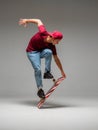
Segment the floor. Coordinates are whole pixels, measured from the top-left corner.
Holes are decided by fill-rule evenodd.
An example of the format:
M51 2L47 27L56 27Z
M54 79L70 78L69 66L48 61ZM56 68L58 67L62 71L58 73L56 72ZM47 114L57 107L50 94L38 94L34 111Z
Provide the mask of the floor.
M19 99L20 98L16 98L12 99L0 99L0 130L98 130L98 99L96 98L89 99L85 98L86 99L80 98L59 98L54 100L54 98L49 99L45 102L44 106L40 109L39 110L36 106L38 102L38 99L35 100L35 99L28 98L28 99L23 98Z

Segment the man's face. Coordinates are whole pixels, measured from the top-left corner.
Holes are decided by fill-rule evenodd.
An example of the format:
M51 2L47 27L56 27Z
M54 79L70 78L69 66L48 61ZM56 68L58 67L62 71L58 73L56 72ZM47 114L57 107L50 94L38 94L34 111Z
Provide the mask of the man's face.
M59 43L60 41L60 39L52 39L52 44L54 45Z

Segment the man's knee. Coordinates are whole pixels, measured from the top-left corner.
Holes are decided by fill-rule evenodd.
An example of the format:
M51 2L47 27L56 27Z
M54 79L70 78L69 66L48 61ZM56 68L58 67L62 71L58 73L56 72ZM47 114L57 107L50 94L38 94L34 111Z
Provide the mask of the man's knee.
M52 55L52 50L48 49L45 50L47 55Z
M47 57L45 58L50 57L52 56L52 50L48 49L45 49L41 52L41 56L39 57L43 58Z

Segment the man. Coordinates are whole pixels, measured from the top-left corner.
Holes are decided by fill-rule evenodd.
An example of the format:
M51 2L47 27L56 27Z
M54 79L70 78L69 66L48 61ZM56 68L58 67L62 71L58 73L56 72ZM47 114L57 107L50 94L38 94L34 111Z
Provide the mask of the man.
M37 94L40 98L44 98L45 96L43 88L42 90L43 86L42 81L41 64L41 58L45 58L45 72L43 78L48 79L54 78L53 77L53 75L51 73L51 66L52 54L57 65L61 72L61 74L65 79L66 77L66 76L63 69L62 65L59 58L58 58L56 49L55 45L58 44L63 37L62 33L58 31L50 32L52 33L47 32L47 31L43 23L40 19L20 19L19 21L19 25L24 25L24 27L26 27L28 23L33 23L37 25L39 31L31 38L27 47L26 50L28 58L30 61L34 69L35 78L38 90Z

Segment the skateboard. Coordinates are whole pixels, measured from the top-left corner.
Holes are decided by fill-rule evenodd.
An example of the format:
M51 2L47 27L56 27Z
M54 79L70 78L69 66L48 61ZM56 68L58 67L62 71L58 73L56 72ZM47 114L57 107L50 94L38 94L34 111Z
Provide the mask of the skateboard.
M38 108L41 108L45 101L52 93L57 87L65 78L63 77L58 78L57 80L53 79L54 84L53 85L48 91L45 95L45 98L40 99L40 100L37 105Z

